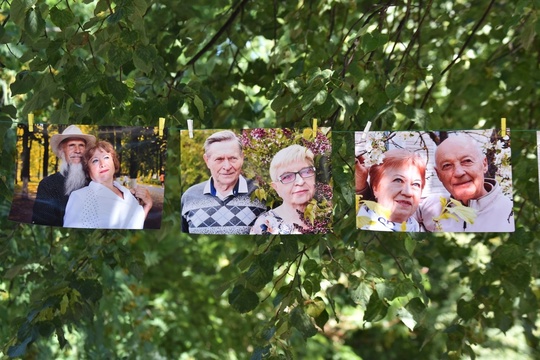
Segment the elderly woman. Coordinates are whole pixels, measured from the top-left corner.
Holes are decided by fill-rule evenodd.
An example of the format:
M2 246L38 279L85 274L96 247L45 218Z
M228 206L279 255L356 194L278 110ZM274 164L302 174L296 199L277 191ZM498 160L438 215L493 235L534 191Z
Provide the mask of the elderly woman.
M302 216L307 205L313 198L315 193L315 180L316 170L314 166L314 154L308 149L299 145L292 145L277 152L271 161L270 168L271 185L283 202L280 206L261 214L257 219L250 232L252 234L300 234L308 225L302 220Z
M146 217L152 206L153 202L148 190L142 187L129 190L114 180L120 170L120 164L113 146L109 142L99 141L93 146L88 148L84 156L84 168L91 181L88 186L71 193L66 208L64 219L64 227L87 228L123 229L142 229Z
M371 166L369 170L370 181L377 204L375 205L364 202L361 207L357 216L362 218L360 222L362 229L384 231L407 231L416 232L420 231L420 227L413 215L418 207L422 191L425 185L425 179L426 163L419 155L404 149L393 149L384 153L384 158L381 164Z

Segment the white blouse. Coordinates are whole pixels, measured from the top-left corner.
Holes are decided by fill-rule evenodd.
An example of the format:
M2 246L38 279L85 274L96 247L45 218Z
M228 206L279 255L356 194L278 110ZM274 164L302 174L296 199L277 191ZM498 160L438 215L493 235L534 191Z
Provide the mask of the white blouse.
M420 232L421 230L418 221L411 216L404 224L400 223L395 223L387 219L383 216L376 213L364 205L362 205L356 217L364 217L369 218L369 223L361 227L362 230L385 231L404 232L402 231L411 232Z
M71 193L66 208L64 219L64 227L82 228L117 229L142 229L144 225L145 215L143 208L138 201L130 191L115 181L113 185L123 193L123 198L114 193L112 190L101 184L91 181L88 186Z

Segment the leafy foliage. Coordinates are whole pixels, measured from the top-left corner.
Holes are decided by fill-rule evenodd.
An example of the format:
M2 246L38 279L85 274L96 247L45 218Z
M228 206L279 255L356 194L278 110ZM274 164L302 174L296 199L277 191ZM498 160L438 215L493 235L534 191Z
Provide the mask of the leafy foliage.
M298 3L261 1L87 0L83 1L15 0L0 2L0 212L0 322L4 356L113 358L128 357L259 358L359 358L368 359L491 357L497 349L509 358L536 358L539 353L538 319L539 291L538 187L536 138L539 98L537 1L434 1L384 2L325 0ZM370 121L374 130L455 130L497 126L503 116L513 129L512 156L516 232L511 234L373 234L355 229L353 176L354 133ZM178 151L197 151L180 145L178 131L190 117L198 128L306 128L317 118L321 127L332 127L333 232L328 235L255 237L188 236L180 233L179 204L185 181ZM153 126L164 116L171 131L168 142L166 193L161 231L142 232L75 231L17 224L7 221L15 171L15 123L23 122L31 111L39 123Z

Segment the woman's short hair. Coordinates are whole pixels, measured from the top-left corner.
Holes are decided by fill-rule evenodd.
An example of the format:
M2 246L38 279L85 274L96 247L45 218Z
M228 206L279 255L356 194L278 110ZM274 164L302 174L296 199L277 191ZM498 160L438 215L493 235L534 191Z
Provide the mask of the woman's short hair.
M385 152L383 162L377 165L372 165L369 170L370 182L372 189L377 188L380 181L384 175L385 172L390 169L396 169L408 165L412 165L416 166L420 174L422 183L420 188L424 189L425 183L426 161L418 154L405 149L392 149Z
M91 148L87 148L84 156L84 160L83 164L84 170L89 175L88 163L90 159L94 156L95 152L99 149L103 151L112 155L113 161L115 168L115 172L114 177L118 176L120 173L120 163L116 152L112 144L104 140L96 142Z
M241 153L243 149L241 142L237 135L233 132L229 130L223 130L225 131L220 131L213 134L207 138L204 144L204 150L206 154L208 154L210 145L214 143L222 142L227 141L236 141L239 147Z
M278 172L279 168L298 162L305 161L313 167L314 161L314 155L311 150L303 146L299 145L291 145L283 149L282 149L275 154L270 164L270 176L273 182L277 182L279 176Z

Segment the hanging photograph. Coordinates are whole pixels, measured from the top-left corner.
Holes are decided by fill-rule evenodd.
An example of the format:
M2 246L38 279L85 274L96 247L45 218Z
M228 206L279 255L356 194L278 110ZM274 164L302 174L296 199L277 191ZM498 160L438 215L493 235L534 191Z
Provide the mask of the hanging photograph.
M332 230L332 192L330 171L331 133L329 128L310 129L267 129L259 128L242 130L195 130L192 139L187 131L181 131L181 182L182 196L181 200L182 232L194 234L323 234Z
M15 191L8 219L17 222L71 228L112 229L159 229L161 225L165 181L166 135L160 136L157 127L137 127L36 124L30 132L26 125L20 124L17 131L17 145L19 157L17 161Z
M489 130L397 132L355 132L355 182L357 198L357 229L377 231L434 232L513 232L515 228L513 212L510 136L502 137L498 130Z

